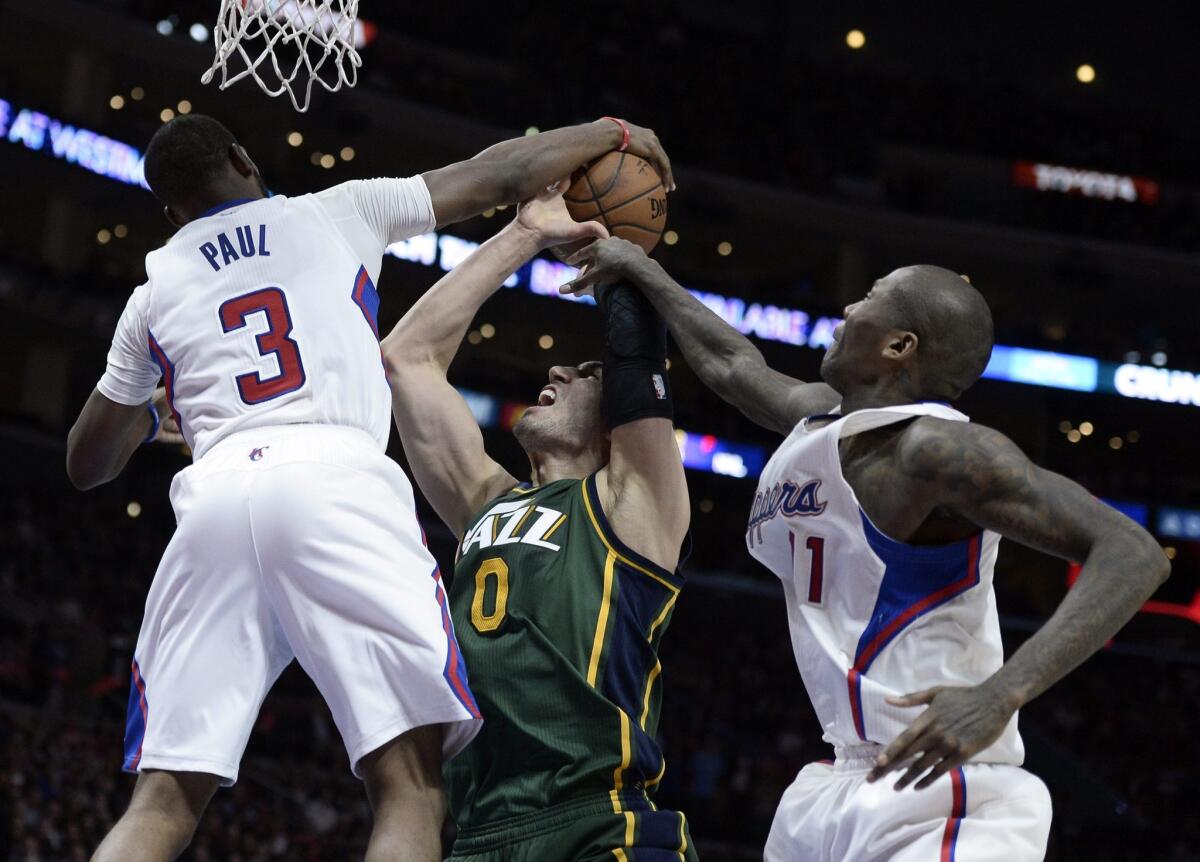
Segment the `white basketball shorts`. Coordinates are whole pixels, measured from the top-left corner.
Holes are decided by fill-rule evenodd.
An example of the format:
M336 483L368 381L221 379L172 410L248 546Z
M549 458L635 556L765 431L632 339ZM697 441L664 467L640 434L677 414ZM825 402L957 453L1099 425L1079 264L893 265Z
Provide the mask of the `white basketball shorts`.
M232 434L175 477L170 493L178 524L150 588L134 658L125 744L125 770L155 769L211 773L232 785L259 709L270 687L294 656L313 680L331 710L357 776L360 758L408 730L430 724L444 724L443 754L448 760L478 733L480 719L454 633L437 564L425 546L407 476L364 431L339 426L295 425L253 429Z
M869 755L808 764L784 793L773 822L764 854L765 862L919 862L1040 862L1045 856L1052 811L1049 793L1041 780L1017 766L969 763L948 773L923 791L908 787L898 793L893 787L902 773L891 773L873 784L865 781L879 747Z

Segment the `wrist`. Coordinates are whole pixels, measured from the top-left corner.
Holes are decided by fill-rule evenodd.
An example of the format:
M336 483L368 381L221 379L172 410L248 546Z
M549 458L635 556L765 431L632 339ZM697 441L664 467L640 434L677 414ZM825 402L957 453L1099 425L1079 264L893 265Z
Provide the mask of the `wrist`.
M152 400L151 401L146 404L149 416L151 420L151 426L147 434L142 441L144 443L149 443L153 441L159 431L161 420L157 409Z
M605 116L593 122L592 126L598 131L605 145L604 153L621 149L628 146L628 125L613 117Z
M517 218L508 224L497 236L506 238L518 254L523 254L526 258L531 257L547 247L549 243L543 234L539 231L526 225Z
M1025 687L1010 683L1003 678L1003 668L982 683L980 687L986 690L1009 710L1015 712L1024 706L1030 698Z

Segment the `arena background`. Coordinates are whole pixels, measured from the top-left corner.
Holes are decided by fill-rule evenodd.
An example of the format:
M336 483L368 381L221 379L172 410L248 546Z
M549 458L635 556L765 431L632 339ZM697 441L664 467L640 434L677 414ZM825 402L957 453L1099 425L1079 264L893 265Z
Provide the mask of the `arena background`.
M359 176L408 175L464 157L499 139L612 113L655 128L677 166L668 240L655 252L677 278L754 338L774 366L812 378L841 308L894 266L929 261L967 273L994 308L998 348L987 378L963 399L963 410L1012 436L1038 463L1071 476L1148 527L1174 562L1173 577L1109 648L1021 712L1030 768L1049 784L1055 805L1051 860L1199 860L1197 707L1200 703L1200 477L1196 461L1200 390L1196 286L1200 283L1200 171L1195 38L1171 5L1144 2L1118 16L1073 2L982 11L958 4L825 4L754 0L723 2L404 4L364 0L360 14L372 24L357 90L316 97L306 116L244 84L224 93L198 83L210 60L214 3L164 0L5 0L0 5L0 438L0 860L83 860L127 801L131 780L118 771L131 650L154 565L174 526L166 491L186 452L145 448L116 483L83 495L69 488L63 467L65 432L100 374L115 320L130 290L144 280L143 255L169 238L170 228L136 175L138 152L163 120L188 110L216 115L244 141L274 190L295 195ZM663 647L666 693L661 735L669 763L659 802L687 811L702 859L757 859L777 799L802 763L827 755L793 663L779 587L745 555L742 534L757 471L776 441L713 398L674 353L677 415L692 487L694 547L686 589ZM369 815L326 711L307 680L293 665L263 708L237 787L219 794L186 858L204 860L333 860L361 858ZM548 296L565 273L547 259L527 268L483 310L451 374L469 394L492 451L519 474L522 457L506 430L538 391L547 367L598 355L595 309ZM388 328L426 287L513 214L509 209L398 245L384 265L382 325ZM995 580L1008 651L1045 620L1068 587L1068 566L1005 542ZM449 564L453 539L422 502L421 515L440 559Z

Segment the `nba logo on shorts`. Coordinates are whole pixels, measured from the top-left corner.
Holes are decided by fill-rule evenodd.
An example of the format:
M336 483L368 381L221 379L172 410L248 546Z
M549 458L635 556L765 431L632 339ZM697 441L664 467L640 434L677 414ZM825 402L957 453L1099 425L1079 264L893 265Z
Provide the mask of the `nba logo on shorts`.
M666 397L666 390L662 375L658 374L654 374L652 377L652 381L657 399L663 401Z
M249 454L249 459L256 462L262 459L265 451L269 446L254 448Z

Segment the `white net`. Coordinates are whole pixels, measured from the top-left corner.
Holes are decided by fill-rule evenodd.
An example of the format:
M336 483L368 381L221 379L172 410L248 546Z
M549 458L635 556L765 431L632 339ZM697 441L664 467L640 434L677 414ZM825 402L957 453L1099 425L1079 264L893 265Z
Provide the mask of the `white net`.
M202 75L202 83L207 84L220 72L219 88L223 90L249 76L269 95L279 96L286 92L298 112L308 110L314 81L330 92L356 85L361 59L355 46L362 43L362 30L357 18L358 0L222 0L214 34L216 52L212 67Z

